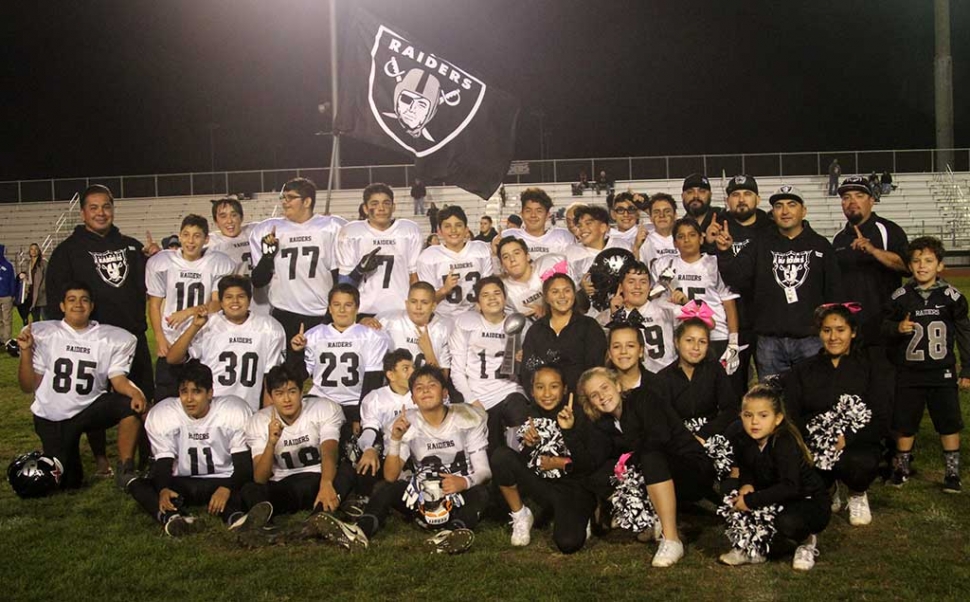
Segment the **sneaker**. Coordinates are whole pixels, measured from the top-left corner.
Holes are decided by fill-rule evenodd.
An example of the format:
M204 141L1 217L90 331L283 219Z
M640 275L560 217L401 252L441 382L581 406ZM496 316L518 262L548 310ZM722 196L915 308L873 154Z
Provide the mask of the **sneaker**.
M363 515L367 504L369 501L369 497L359 496L351 496L344 502L340 506L339 510L347 517L351 520L355 521Z
M903 486L904 483L908 481L910 475L908 471L904 471L903 469L899 468L894 468L892 472L891 479L891 484L895 487L899 488Z
M646 529L638 533L637 534L637 540L642 543L645 543L653 541L661 541L663 533L662 527L659 521L654 523L653 528Z
M943 491L947 493L953 493L957 494L962 492L961 480L959 475L945 475L943 482Z
M844 503L841 497L840 492L840 488L838 482L834 483L831 495L831 510L832 514L837 513L843 509Z
M205 528L205 524L191 516L186 516L179 514L172 514L165 523L164 528L165 533L171 537L180 537L200 532Z
M664 568L672 566L680 560L684 555L684 547L681 541L661 539L659 547L652 560L652 566Z
M117 469L114 473L116 481L116 484L122 492L127 492L127 488L130 483L138 478L138 475L135 470L133 460L122 463L120 460L117 464Z
M872 518L866 492L860 495L850 495L847 502L849 517L849 523L853 526L861 526L870 525Z
M265 526L271 518L273 513L273 507L269 501L263 501L256 504L246 513L237 519L231 522L230 526L228 527L229 531L240 532L259 529Z
M426 540L425 544L433 554L445 553L448 554L459 554L468 550L471 546L474 540L474 532L465 528L459 528L452 530L444 530L440 531L434 536Z
M530 532L534 521L534 517L532 512L527 506L523 506L518 512L510 513L512 529L511 542L511 546L520 547L528 546L531 540Z
M811 570L815 564L815 558L819 556L819 551L817 547L817 539L813 534L808 543L798 546L795 552L792 564L793 570L806 571Z
M766 557L756 553L752 554L745 552L738 548L733 548L729 552L722 554L719 558L720 562L729 566L739 566L747 564L760 564L766 562Z
M308 518L307 522L311 532L318 537L336 544L349 550L366 549L369 543L365 534L357 525L346 523L325 512L320 512Z

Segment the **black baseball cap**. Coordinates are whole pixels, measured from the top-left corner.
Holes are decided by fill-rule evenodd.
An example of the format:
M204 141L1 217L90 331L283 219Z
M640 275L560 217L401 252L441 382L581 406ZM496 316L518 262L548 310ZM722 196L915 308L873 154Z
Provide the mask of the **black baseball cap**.
M758 195L759 193L758 185L754 177L746 175L736 175L727 183L726 192L729 195L736 190L748 190L753 192Z
M769 203L772 205L778 201L788 199L794 200L803 205L804 207L804 201L800 191L795 186L789 185L782 185L769 197Z
M711 191L711 187L708 178L702 174L694 173L688 176L684 181L682 189L684 191L696 187Z
M851 176L844 179L841 185L838 187L837 191L840 196L846 192L854 190L860 191L872 196L872 192L867 179L861 176Z
M164 250L173 247L181 247L179 238L180 237L176 234L163 238L161 242L161 248Z

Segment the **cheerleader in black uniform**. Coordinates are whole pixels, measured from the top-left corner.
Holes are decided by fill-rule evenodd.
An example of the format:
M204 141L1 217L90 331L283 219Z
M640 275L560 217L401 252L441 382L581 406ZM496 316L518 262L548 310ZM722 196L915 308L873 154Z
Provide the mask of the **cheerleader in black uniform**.
M636 326L625 322L610 324L608 333L606 367L616 371L621 386L624 391L630 391L643 387L650 390L656 383L657 375L647 370L642 364L645 342L642 330Z

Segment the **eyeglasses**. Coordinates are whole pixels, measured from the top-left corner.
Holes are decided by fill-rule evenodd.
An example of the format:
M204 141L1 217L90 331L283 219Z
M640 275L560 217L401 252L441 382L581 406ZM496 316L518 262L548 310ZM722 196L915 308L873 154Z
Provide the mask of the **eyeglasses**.
M638 212L638 209L635 207L622 206L624 207L614 207L614 211L619 214L634 214Z
M287 194L281 193L279 197L281 201L287 200L292 201L297 201L303 198L298 194Z

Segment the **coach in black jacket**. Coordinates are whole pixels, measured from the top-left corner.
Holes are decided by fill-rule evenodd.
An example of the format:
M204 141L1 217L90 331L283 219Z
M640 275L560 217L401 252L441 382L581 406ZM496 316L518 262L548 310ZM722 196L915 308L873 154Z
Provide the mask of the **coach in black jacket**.
M844 295L839 268L833 247L826 239L812 230L804 221L807 211L800 193L793 186L783 185L770 198L775 228L767 229L735 257L732 251L733 240L729 222L717 236L718 264L724 280L733 287L752 290L755 320L754 327L758 337L756 360L760 380L785 372L796 363L817 353L821 346L814 323L814 310L823 303L844 301Z

